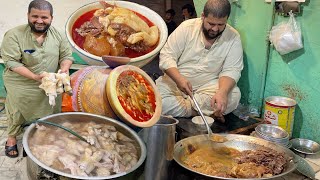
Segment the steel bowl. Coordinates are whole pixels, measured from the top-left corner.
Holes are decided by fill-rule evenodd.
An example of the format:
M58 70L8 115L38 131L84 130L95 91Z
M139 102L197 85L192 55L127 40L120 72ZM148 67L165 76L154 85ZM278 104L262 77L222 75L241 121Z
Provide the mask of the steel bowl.
M319 152L320 150L320 145L316 142L308 139L296 138L291 140L290 141L292 145L292 149L293 149L298 152L306 154L315 154Z
M284 129L276 125L270 124L259 124L255 129L255 130L263 135L267 136L274 139L288 139L289 135Z
M46 165L35 157L32 153L29 146L30 139L36 131L35 124L30 125L26 130L23 136L23 146L26 153L31 160L41 167L49 171L54 173L68 178L77 179L90 179L88 180L97 179L111 179L121 177L126 175L136 170L144 161L146 157L146 147L144 143L141 139L136 132L123 123L113 119L106 117L98 115L88 113L78 112L70 112L66 113L62 113L50 115L40 119L43 120L53 122L59 124L66 121L82 122L85 121L93 121L99 123L105 123L109 125L115 126L116 129L128 137L134 140L137 147L139 158L137 163L132 168L125 172L120 173L108 176L90 176L88 177L72 175L52 168ZM47 138L46 136L42 138Z
M154 24L158 27L160 34L158 44L155 49L148 53L139 57L131 58L129 64L139 67L141 67L145 65L155 58L167 40L168 34L167 28L166 24L161 16L154 11L145 6L133 2L125 1L111 1L105 1L110 4L115 4L120 7L126 8L139 13L147 18ZM86 62L90 65L106 66L101 57L92 54L82 49L77 45L75 43L72 37L72 29L74 24L79 17L85 13L95 9L102 8L102 7L98 1L97 2L89 3L81 7L71 14L67 21L65 31L66 29L66 35L68 40L72 47L74 52L78 55Z
M255 129L256 136L263 139L279 144L283 146L288 147L289 143L289 134L282 128L276 125L272 124L259 124Z
M284 154L285 158L288 160L282 173L271 177L259 178L252 178L252 180L261 179L271 179L283 176L291 172L296 169L297 165L297 160L294 153L289 149L274 143L258 138L250 136L233 134L220 134L225 137L228 141L221 143L216 143L209 141L207 135L202 135L192 136L181 140L175 144L174 151L174 160L181 166L195 173L205 176L217 179L237 179L235 178L228 178L216 176L209 175L198 172L186 166L181 159L184 155L188 149L188 145L192 144L195 147L204 145L210 143L215 143L211 145L214 147L217 146L217 147L222 146L227 147L234 148L240 151L249 150L253 150L265 147L270 148L280 153Z

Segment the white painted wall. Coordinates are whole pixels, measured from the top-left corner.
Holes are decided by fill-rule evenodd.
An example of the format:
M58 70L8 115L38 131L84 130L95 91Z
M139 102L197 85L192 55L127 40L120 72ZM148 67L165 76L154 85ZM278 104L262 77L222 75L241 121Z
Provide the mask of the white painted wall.
M28 6L31 0L0 0L0 10L1 14L0 19L0 45L2 42L3 36L6 31L16 26L27 23L27 14ZM53 8L53 16L54 16L52 24L54 26L61 32L64 33L64 28L67 20L70 15L77 9L85 4L97 1L98 0L47 0L52 4Z

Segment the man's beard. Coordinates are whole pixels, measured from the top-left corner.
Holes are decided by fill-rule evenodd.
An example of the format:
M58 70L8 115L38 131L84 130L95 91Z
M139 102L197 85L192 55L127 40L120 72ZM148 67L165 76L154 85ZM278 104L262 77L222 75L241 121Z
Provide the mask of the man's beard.
M204 25L202 23L202 30L204 35L207 40L212 40L217 38L218 37L224 32L225 28L221 31L216 34L212 35L210 35L209 31L205 29Z
M36 25L34 24L29 21L28 22L28 23L32 31L36 33L44 33L48 30L51 25L51 23L49 24L45 24L44 28L42 29L38 29L34 26Z

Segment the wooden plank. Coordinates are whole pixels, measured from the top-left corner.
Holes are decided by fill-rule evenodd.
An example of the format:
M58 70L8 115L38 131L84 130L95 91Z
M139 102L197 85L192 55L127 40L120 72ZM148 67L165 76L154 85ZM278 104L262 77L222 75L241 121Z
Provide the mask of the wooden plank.
M258 120L258 122L254 124L244 127L236 129L231 131L227 131L227 133L232 134L236 134L249 135L256 129L254 128L260 124L264 124L266 122L263 119L259 118L252 118Z

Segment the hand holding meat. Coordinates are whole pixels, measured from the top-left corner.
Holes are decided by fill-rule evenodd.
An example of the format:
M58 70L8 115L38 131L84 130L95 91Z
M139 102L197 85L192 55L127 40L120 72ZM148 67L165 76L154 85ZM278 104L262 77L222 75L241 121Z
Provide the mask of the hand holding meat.
M51 106L55 106L55 99L59 93L60 94L64 92L71 93L72 93L72 89L70 83L70 78L68 74L64 73L60 73L60 69L58 72L59 73L50 73L44 72L39 76L43 76L41 85L38 87L44 90L47 96L49 96L49 103ZM63 88L64 86L64 90Z

